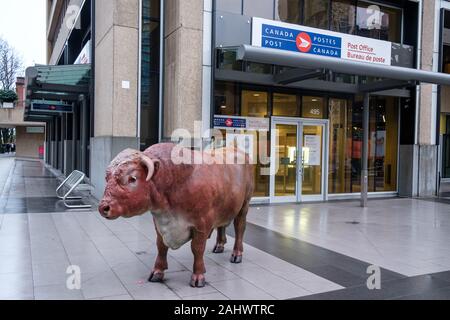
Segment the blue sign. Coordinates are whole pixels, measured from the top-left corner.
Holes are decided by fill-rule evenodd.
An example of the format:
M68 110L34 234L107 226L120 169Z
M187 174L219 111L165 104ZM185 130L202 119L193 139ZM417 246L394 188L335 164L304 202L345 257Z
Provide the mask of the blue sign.
M262 24L262 36L261 47L280 49L289 51L300 52L324 56L341 58L342 48L342 38L325 34L299 30L272 25L266 24Z
M52 113L72 113L73 111L72 104L58 103L38 102L32 102L31 107L31 111L39 112Z
M246 129L247 125L247 122L245 118L222 117L214 117L214 127L216 128L220 128L241 129Z

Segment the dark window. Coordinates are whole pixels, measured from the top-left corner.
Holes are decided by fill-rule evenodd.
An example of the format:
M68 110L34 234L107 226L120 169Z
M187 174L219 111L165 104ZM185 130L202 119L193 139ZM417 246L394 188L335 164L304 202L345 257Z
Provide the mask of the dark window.
M215 86L215 101L214 99L215 107L215 114L222 115L238 115L237 105L236 100L237 100L236 85L233 83L225 82L227 83L217 82Z
M159 18L160 10L160 0L144 0L142 4L142 37L141 74L141 149L145 149L151 145L157 143L159 139L159 84L160 50L160 22Z

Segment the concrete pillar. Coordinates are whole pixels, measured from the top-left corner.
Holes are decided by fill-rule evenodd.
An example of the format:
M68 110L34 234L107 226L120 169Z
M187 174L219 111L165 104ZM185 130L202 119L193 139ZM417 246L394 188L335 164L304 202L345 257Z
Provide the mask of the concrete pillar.
M165 48L165 61L164 70L165 74L164 91L164 123L163 138L169 138L174 130L182 128L188 130L192 136L194 132L194 122L202 120L202 95L203 59L203 24L204 0L166 0L165 5L165 32L164 36Z
M417 192L418 196L423 197L432 196L436 194L437 176L437 166L438 148L436 144L436 132L437 118L436 114L437 110L437 85L423 84L420 86L418 128L418 150L417 154L418 158L418 179ZM431 71L437 71L438 57L439 39L438 35L439 31L439 1L434 0L430 0L423 6L422 19L422 36L421 69Z
M99 198L102 194L105 182L104 177L106 168L114 157L125 148L138 148L138 136L137 132L138 106L139 42L139 0L96 0L95 35L95 111L94 136L91 140L90 162L91 166L91 182L94 188L93 195Z

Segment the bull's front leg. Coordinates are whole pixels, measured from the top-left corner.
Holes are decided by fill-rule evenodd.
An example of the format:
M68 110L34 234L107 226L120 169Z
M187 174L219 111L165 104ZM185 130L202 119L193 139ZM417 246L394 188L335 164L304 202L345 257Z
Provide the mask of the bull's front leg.
M157 228L155 223L155 225L157 236L157 245L158 253L153 270L148 280L150 282L162 282L164 278L164 271L168 269L167 256L168 251L168 247L164 244L163 239Z
M193 273L191 279L190 286L200 288L205 286L206 282L205 275L206 271L204 263L204 255L207 239L208 238L206 234L193 230L191 245L191 249L194 256Z

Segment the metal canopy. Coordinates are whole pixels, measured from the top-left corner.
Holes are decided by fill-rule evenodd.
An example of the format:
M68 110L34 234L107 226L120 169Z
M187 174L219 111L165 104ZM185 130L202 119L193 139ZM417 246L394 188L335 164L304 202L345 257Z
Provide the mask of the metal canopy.
M282 50L277 49L257 47L248 45L243 45L238 48L237 59L266 64L272 64L296 68L301 68L289 70L284 77L281 75L276 76L280 83L289 83L291 79L303 79L307 75L313 76L321 69L328 70L334 72L353 75L381 78L381 80L370 83L357 85L357 93L364 94L363 113L363 135L361 177L361 207L367 207L368 191L368 169L369 111L370 93L385 90L414 86L422 82L441 85L450 85L450 74L439 73L409 68L359 62L336 58ZM311 70L309 74L304 71L298 71L306 68Z
M26 122L33 116L43 115L43 112L32 111L30 107L31 101L36 100L47 102L61 101L71 103L75 102L79 100L80 95L84 95L89 93L91 74L91 64L80 64L78 65L36 66L27 68L26 73L26 94L27 99L24 117Z
M243 45L238 48L237 59L268 64L273 64L298 68L307 68L315 70L318 68L324 68L335 72L354 75L367 76L404 81L413 81L445 85L450 85L450 75L446 74L409 68L366 63L362 62L358 62L330 57L309 54L297 52L293 52L276 49L257 47L247 45Z

